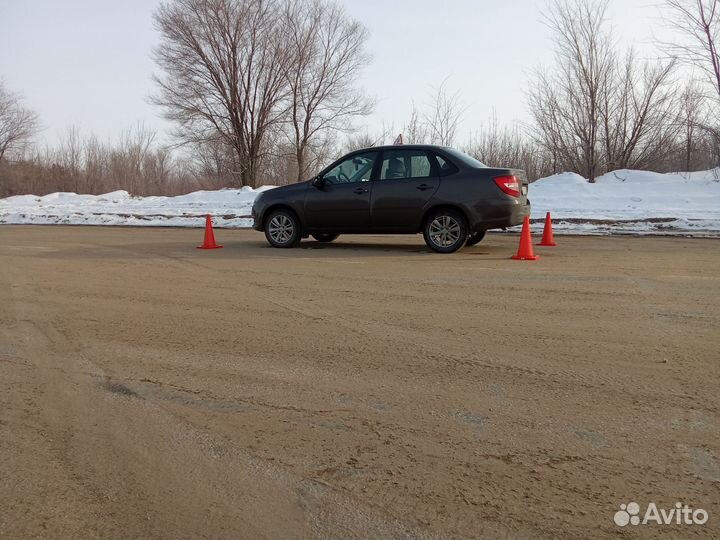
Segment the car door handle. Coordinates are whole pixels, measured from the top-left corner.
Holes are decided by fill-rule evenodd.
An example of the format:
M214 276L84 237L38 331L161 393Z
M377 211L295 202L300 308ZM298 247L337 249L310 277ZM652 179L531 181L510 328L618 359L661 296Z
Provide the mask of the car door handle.
M421 184L419 187L418 185L416 189L423 191L431 189L433 189L433 186L431 185L425 184Z
M361 194L368 193L369 190L366 188L358 188L354 190L355 195L356 194Z

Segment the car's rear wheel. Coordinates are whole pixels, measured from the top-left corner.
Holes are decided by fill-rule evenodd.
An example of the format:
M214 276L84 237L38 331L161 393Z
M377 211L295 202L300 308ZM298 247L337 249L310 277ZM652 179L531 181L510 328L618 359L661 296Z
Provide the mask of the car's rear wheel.
M327 234L319 233L317 234L313 234L311 235L316 241L324 243L328 243L333 241L338 238L339 235L335 234Z
M469 235L465 245L468 247L471 247L476 245L483 240L486 234L486 231L480 231Z
M299 243L301 239L302 233L299 220L293 212L284 209L280 209L272 212L268 217L265 228L265 236L270 245L277 248L289 248L296 247Z
M441 209L431 214L426 221L423 233L426 244L435 252L444 253L452 253L463 247L467 239L468 231L466 219L459 211L451 209Z

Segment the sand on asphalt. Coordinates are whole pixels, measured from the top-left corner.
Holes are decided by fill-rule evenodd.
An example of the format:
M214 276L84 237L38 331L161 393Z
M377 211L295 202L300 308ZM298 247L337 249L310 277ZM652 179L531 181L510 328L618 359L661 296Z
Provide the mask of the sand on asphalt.
M297 250L268 249L260 232L216 230L222 251L196 251L202 231L171 229L3 226L0 235L0 538L562 538L613 537L621 531L612 520L621 503L635 501L671 508L678 500L711 513L706 526L640 526L621 529L625 538L712 538L720 532L720 241L707 239L614 237L559 237L560 247L538 249L541 259L530 264L511 260L518 236L494 234L477 246L452 255L430 254L419 237L343 237L329 246L307 241Z

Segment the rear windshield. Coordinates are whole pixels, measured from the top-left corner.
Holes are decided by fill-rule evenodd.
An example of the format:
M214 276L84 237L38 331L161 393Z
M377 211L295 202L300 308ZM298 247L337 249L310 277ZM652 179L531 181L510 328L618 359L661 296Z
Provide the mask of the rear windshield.
M454 149L450 148L443 148L444 152L449 156L457 161L461 162L467 166L474 168L487 168L487 166L478 160L464 153Z

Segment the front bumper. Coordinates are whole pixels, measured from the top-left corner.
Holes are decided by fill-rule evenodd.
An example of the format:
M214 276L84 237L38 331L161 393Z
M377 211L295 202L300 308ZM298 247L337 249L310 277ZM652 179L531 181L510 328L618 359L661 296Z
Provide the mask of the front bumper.
M263 227L262 220L260 215L260 211L257 204L254 204L251 211L251 216L253 220L252 228L257 231L263 231Z

